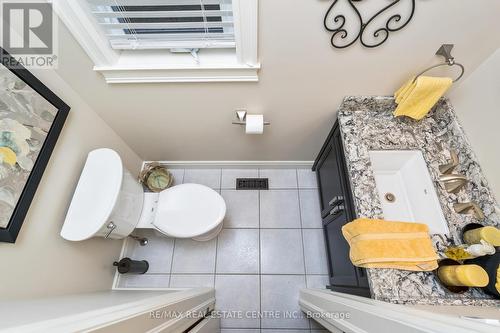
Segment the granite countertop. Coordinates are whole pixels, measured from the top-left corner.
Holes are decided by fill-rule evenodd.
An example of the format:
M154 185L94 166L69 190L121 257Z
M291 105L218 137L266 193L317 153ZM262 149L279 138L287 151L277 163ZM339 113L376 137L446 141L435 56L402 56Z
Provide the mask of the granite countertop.
M405 117L394 118L392 114L395 107L393 97L345 97L339 109L338 117L357 217L383 218L382 206L377 193L375 181L368 154L369 150L399 150L418 149L422 151L450 229L450 234L445 237L433 235L432 240L438 252L442 251L448 244L461 244L460 230L468 223L477 222L472 215L456 214L453 209L453 203L458 202L476 201L480 206L487 218L479 223L500 226L499 207L482 172L477 159L448 99L441 99L426 118L419 122ZM367 269L372 297L378 300L403 304L478 305L500 306L500 301L476 288L471 288L468 292L461 294L451 293L439 283L432 272L416 272L388 269ZM447 193L439 180L438 166L450 160L449 151L453 149L458 152L460 162L454 173L464 174L470 181L458 194Z

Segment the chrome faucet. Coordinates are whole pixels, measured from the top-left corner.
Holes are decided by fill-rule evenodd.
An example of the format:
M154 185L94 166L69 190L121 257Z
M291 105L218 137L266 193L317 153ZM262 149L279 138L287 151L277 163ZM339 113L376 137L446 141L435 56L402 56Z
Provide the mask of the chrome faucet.
M473 202L468 202L464 203L455 203L453 207L454 207L455 212L459 213L460 214L468 214L472 213L475 218L479 220L484 220L485 216L482 210L477 203Z
M443 183L445 188L447 192L452 193L457 193L461 188L465 186L468 180L465 176L458 174L445 174L440 176L439 180Z
M459 162L459 160L457 152L453 150L451 150L450 153L451 157L451 161L449 163L445 164L439 165L439 170L441 173L442 174L448 174L452 173L455 167L458 166Z

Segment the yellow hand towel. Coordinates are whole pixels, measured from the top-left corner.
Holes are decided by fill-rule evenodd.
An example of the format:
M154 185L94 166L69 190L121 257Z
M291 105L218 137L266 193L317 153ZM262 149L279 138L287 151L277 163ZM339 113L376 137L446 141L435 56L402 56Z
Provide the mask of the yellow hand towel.
M415 82L415 78L413 77L408 81L394 93L394 96L396 104L400 104L401 100L405 99L409 92L411 92L414 88L416 84Z
M361 218L353 221L342 227L342 232L350 247L350 259L355 266L370 268L391 268L414 271L431 271L437 268L437 256L428 233L428 225L418 223L398 222Z
M409 81L395 93L395 100L398 105L394 112L394 116L407 116L417 120L422 119L445 93L452 84L452 78L436 77L420 76L415 80L411 80Z

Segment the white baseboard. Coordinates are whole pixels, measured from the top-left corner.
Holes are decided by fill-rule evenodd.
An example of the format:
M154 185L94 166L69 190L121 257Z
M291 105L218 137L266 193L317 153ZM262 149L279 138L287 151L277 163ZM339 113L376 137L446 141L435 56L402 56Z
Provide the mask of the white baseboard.
M228 168L228 167L235 168L311 168L314 161L144 161L142 165L153 162L158 162L164 165L174 168L196 168L200 167L213 168L221 168L219 167Z

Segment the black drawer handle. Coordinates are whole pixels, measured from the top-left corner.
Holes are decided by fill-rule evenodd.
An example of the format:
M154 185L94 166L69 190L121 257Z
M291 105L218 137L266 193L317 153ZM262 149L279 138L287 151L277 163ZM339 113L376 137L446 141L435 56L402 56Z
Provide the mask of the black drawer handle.
M340 204L344 201L344 197L342 196L335 196L335 198L334 196L330 202L329 201L329 206L335 206Z
M339 205L337 206L336 206L331 210L329 214L332 215L337 215L342 212L345 208L344 205Z

